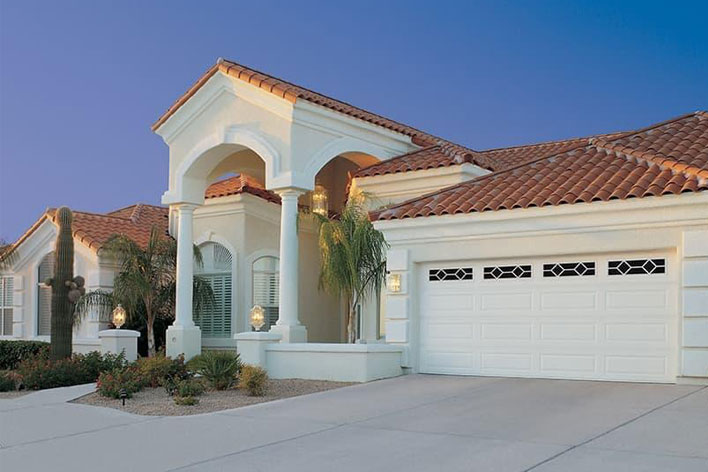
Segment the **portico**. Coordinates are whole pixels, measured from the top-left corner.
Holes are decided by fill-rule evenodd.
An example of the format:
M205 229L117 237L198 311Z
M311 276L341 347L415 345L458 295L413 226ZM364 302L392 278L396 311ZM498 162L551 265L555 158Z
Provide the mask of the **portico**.
M167 334L167 353L172 357L183 353L188 359L201 352L201 336L192 312L194 213L204 202L204 192L208 185L224 175L248 174L280 197L279 240L279 309L277 322L271 329L285 343L302 343L308 340L307 328L300 320L300 257L298 212L306 203L307 193L313 190L318 173L335 158L343 159L359 168L419 148L413 142L413 130L394 123L384 126L361 113L357 118L350 111L341 111L325 100L331 100L285 83L264 88L265 76L257 83L253 81L255 72L225 61L219 61L152 127L163 139L170 149L170 170L169 187L161 200L170 207L170 229L178 243L176 317ZM344 193L341 171L339 177L329 179L339 182L338 194ZM234 257L248 258L250 254L235 254ZM313 96L303 98L305 91Z

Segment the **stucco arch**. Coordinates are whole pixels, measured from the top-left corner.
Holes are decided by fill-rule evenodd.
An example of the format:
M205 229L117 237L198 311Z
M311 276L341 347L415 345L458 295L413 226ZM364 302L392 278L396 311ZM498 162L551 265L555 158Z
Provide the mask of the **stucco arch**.
M380 160L385 160L393 156L391 152L377 145L349 137L341 137L329 143L319 150L308 163L303 173L306 178L314 183L314 180L318 172L328 163L337 156L357 153L370 155Z
M184 202L198 204L202 204L204 200L204 191L207 185L207 177L214 168L229 155L239 151L248 149L254 152L263 160L265 167L266 187L273 180L280 167L280 154L275 146L262 134L242 126L226 126L222 132L212 133L203 139L188 153L186 158L180 163L174 175L173 188L163 199L163 203L167 204Z

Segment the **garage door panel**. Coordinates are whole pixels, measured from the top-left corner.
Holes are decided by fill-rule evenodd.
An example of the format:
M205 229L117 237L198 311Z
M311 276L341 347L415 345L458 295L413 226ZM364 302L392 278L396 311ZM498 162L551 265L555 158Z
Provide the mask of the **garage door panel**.
M496 261L492 264L478 261L462 261L460 267L474 267L474 280L430 282L422 276L420 280L420 368L422 372L457 374L668 382L675 381L677 361L677 299L676 276L669 255L651 255L666 260L666 273L639 275L608 275L608 259L638 259L648 256L631 255L606 257L578 256L576 260L595 261L595 272L589 276L555 276L543 272L544 260ZM532 276L527 278L490 280L483 278L484 268L490 265L499 266L532 265Z

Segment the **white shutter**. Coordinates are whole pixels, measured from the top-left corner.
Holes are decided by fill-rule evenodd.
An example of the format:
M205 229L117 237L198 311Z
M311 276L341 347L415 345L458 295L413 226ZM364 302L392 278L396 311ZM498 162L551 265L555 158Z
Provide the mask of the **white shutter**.
M14 281L13 277L2 277L0 280L0 315L1 319L0 334L7 336L12 335L13 323L13 299Z
M232 288L232 257L228 249L218 243L208 242L200 247L203 258L203 266L194 272L201 277L211 286L214 296L214 306L210 309L202 309L195 317L195 323L200 327L203 337L210 338L231 338Z
M54 253L49 253L44 258L40 264L38 270L38 289L37 312L37 335L50 335L51 329L51 288L44 284L45 280L54 276Z
M278 259L274 257L263 257L254 262L253 277L253 303L259 305L264 308L266 321L266 326L262 329L267 330L278 321L279 314L279 282Z

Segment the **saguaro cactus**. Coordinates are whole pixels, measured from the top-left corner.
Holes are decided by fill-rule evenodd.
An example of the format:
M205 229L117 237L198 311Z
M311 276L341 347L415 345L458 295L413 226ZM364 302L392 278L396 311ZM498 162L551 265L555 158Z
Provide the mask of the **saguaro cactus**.
M62 207L57 210L56 221L58 228L55 251L54 276L44 283L52 288L51 309L51 332L50 355L52 359L61 359L70 357L72 352L72 340L74 316L74 304L85 291L83 277L73 277L74 251L74 246L72 230L72 211L67 207Z

